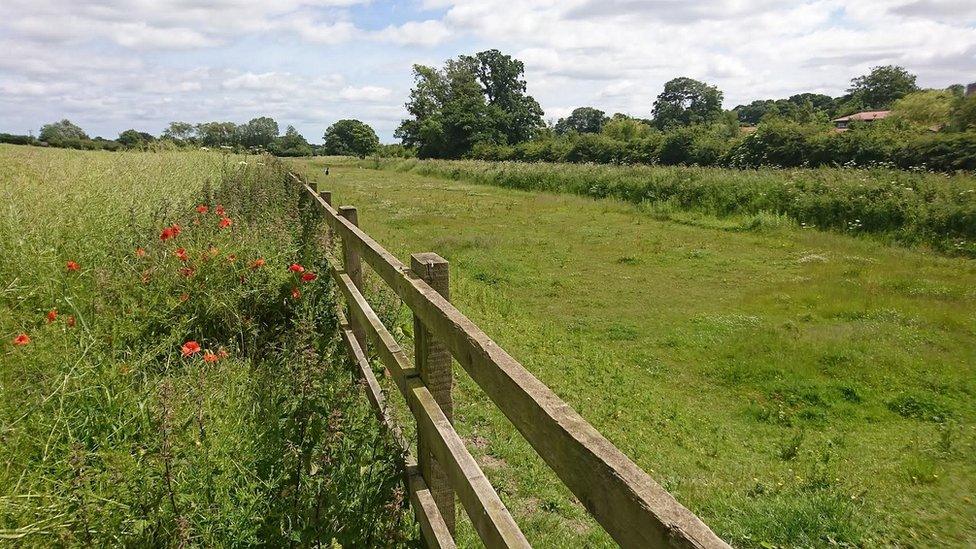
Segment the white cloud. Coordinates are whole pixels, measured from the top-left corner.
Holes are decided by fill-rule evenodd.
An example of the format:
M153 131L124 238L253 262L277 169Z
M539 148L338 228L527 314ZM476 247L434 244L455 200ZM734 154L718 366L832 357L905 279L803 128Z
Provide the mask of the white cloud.
M428 20L424 21L411 21L398 26L389 26L375 34L377 39L403 45L434 46L447 40L451 36L451 32L444 23L438 20Z
M351 101L368 102L381 102L389 99L392 95L392 90L383 87L375 86L371 86L355 87L349 86L344 88L339 92L338 96L343 99Z

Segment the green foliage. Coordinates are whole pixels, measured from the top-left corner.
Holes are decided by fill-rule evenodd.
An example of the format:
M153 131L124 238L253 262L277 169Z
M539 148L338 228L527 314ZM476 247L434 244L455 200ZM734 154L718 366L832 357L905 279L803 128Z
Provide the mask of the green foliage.
M652 132L652 128L648 125L636 119L625 116L616 115L603 126L601 133L606 136L619 141L630 141L645 138Z
M976 131L976 94L973 94L959 101L955 108L952 117L952 127L958 131Z
M583 133L600 133L604 126L609 120L604 111L591 107L580 107L573 110L571 114L567 117L559 119L555 125L554 130L557 135L565 134L570 132Z
M953 108L958 99L951 91L927 90L908 94L893 103L891 117L894 121L903 121L913 126L923 129L941 129L949 124Z
M269 147L269 151L274 155L284 157L307 156L312 156L313 150L311 146L307 141L293 126L289 125L284 135L279 137L276 137Z
M208 147L233 147L241 143L241 136L237 124L230 122L209 122L197 124L194 131L199 144Z
M375 152L379 145L379 140L374 130L363 122L353 119L344 119L332 124L326 131L324 135L324 150L326 154L356 156L363 158Z
M916 83L916 76L899 66L888 65L874 67L869 73L852 79L849 92L853 101L864 109L887 109L897 100L919 89Z
M120 144L124 147L129 148L143 147L144 146L155 141L155 137L145 132L140 132L134 129L130 129L122 132L116 140Z
M239 127L238 130L240 144L249 147L253 147L268 148L279 134L279 127L277 122L273 119L269 117L259 117L251 120L246 124Z
M80 141L89 139L88 135L78 126L66 119L42 126L39 135L39 140L50 143L56 146L61 143L74 140Z
M654 123L660 129L708 123L717 119L721 113L722 98L723 94L717 87L686 77L678 77L667 82L662 93L658 95L654 103L653 111Z
M179 142L187 142L193 139L195 135L196 129L194 125L186 122L175 121L170 123L164 131L162 137L170 139Z

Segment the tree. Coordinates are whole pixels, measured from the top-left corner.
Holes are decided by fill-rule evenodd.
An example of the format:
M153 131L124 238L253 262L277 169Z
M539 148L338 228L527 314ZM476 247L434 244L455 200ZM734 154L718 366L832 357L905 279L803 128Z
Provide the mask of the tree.
M379 147L379 140L374 130L363 122L353 119L344 119L335 123L328 128L324 135L324 149L326 154L339 155L349 155L363 157L374 152Z
M959 101L953 112L951 122L952 128L959 131L971 131L976 130L976 94L972 94Z
M74 139L78 140L89 139L89 136L78 126L66 119L42 126L39 136L40 141L51 143L56 143Z
M278 123L272 118L268 117L260 117L252 119L246 124L239 128L241 144L250 147L267 147L278 137L279 131Z
M651 131L651 127L639 120L618 113L603 126L601 133L606 136L619 141L631 141L647 137Z
M169 125L163 133L161 137L183 142L190 141L195 137L195 128L191 123L175 121L170 123Z
M406 106L410 118L403 120L394 135L401 140L404 146L416 148L419 157L458 158L470 152L476 143L515 144L531 138L544 128L541 106L526 92L526 84L522 77L524 70L522 63L496 50L488 50L472 56L464 55L446 62L443 69L419 65L414 66L415 83Z
M655 125L661 129L665 129L677 126L686 126L711 122L721 114L721 109L723 94L717 87L686 77L678 77L666 83L663 91L654 102L653 113Z
M914 126L929 129L940 129L949 124L950 118L957 99L951 91L941 90L927 90L909 94L894 102L892 109L892 117L896 120L903 120Z
M238 126L232 122L209 122L196 125L195 132L201 144L205 146L215 147L224 146L233 146L239 143L239 133Z
M572 132L581 134L590 133L600 133L606 123L609 120L604 111L591 107L580 107L573 110L568 117L559 119L554 127L556 134L560 135Z
M130 129L122 132L116 140L122 145L129 148L137 147L156 140L155 137L145 132L140 132L134 129Z
M269 146L270 152L277 156L310 156L314 153L311 146L307 141L293 126L289 125L284 135L276 138Z
M910 73L900 66L888 65L875 67L868 74L854 78L848 91L854 99L859 101L863 108L872 109L885 109L890 107L895 101L908 94L920 90L916 84L916 76Z

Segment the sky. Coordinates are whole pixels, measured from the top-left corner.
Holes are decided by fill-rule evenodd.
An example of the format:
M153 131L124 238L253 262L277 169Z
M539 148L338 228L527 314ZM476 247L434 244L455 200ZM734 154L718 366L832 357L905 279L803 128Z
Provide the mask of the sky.
M37 134L42 124L67 117L93 135L113 138L128 127L158 135L171 121L245 121L258 116L272 116L283 129L292 124L312 142L321 142L325 127L342 118L357 118L373 126L383 142L393 142L412 83L412 64L441 65L448 58L495 48L524 61L529 93L541 103L547 120L554 121L582 105L649 118L654 99L669 79L685 75L720 87L726 108L761 98L783 98L802 91L842 95L852 79L878 65L899 64L916 74L920 86L937 88L976 81L976 0L411 0L402 2L349 0L0 0L0 132Z

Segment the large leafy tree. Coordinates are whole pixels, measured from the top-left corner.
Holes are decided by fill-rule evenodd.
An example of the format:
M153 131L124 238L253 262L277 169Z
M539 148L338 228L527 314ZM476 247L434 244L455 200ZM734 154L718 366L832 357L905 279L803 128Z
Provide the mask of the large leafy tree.
M55 143L71 139L89 139L89 136L78 126L66 119L60 121L44 125L40 130L39 139L44 142Z
M591 107L580 107L573 110L569 116L558 120L554 128L555 132L560 135L572 132L581 134L590 133L600 133L608 120L604 111Z
M406 106L410 118L403 120L394 134L407 146L415 147L420 157L441 157L456 158L464 155L478 142L512 144L528 140L543 127L542 110L538 103L526 93L526 83L523 78L524 67L521 62L496 50L488 50L472 56L462 56L446 62L443 69L419 65L414 66L415 83Z
M848 91L855 103L866 109L887 109L897 100L909 94L919 90L916 81L916 77L901 66L888 65L875 67L866 75L854 78Z
M130 148L140 146L155 141L155 137L148 133L144 132L140 132L134 129L122 131L116 141L117 141L124 146Z
M717 87L686 77L678 77L666 83L663 91L654 102L653 112L654 122L657 127L663 129L680 126L686 126L711 122L719 118L722 112L722 104L723 94Z
M194 138L195 134L195 127L193 124L186 122L175 121L170 123L163 133L161 137L181 141L188 141Z
M210 122L197 124L195 128L195 132L201 144L205 146L234 146L240 142L240 134L238 126L232 122Z
M324 135L324 149L327 154L338 155L343 155L363 157L376 151L379 145L379 140L374 130L366 124L358 120L352 119L344 119L336 122L327 129Z
M312 147L302 135L293 126L289 125L286 130L283 136L278 137L270 144L269 149L275 156L311 156L313 152Z
M251 147L267 147L278 137L279 131L278 123L272 118L268 117L259 117L251 120L239 129L240 134L241 144Z

